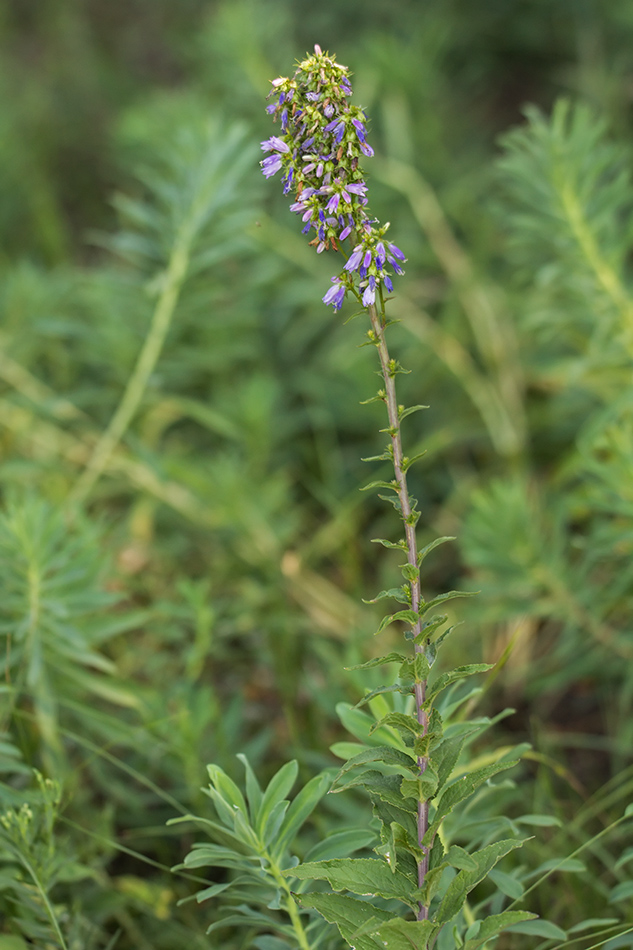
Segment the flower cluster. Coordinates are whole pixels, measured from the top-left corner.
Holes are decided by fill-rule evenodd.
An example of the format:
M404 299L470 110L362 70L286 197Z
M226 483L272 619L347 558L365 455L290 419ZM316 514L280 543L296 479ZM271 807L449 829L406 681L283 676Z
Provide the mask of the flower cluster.
M390 270L401 275L405 256L397 246L384 240L389 225L381 226L369 217L367 211L367 188L360 165L361 156L372 157L373 151L367 140L366 117L363 111L347 102L352 93L348 69L315 45L315 53L299 64L293 77L273 79L267 112L280 121L282 135L273 136L262 143L262 150L269 154L261 162L263 174L268 178L282 170L283 193L295 195L291 210L300 215L304 224L303 233L316 232L310 243L319 253L327 249L342 250L340 243L349 238L352 248L342 273L332 279L332 285L322 299L339 310L347 292L352 291L366 307L374 304L378 295L382 300L382 288L389 293L393 290Z

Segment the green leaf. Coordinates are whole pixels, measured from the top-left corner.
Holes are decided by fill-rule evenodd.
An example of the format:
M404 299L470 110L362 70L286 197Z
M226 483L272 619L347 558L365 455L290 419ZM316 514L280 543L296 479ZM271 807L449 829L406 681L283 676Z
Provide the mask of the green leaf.
M275 853L281 853L290 845L305 822L323 796L327 793L331 785L331 772L328 770L312 778L295 797L291 803L280 831Z
M362 491L366 491L375 489L379 488L392 490L397 493L398 489L397 481L394 480L390 482L379 480L370 483L360 489Z
M247 813L247 807L242 794L237 785L233 781L219 766L211 764L206 767L213 786L224 801L234 808L237 808L246 815Z
M345 703L337 703L336 710L339 718L347 730L361 742L368 745L391 744L396 745L400 743L403 748L405 746L396 731L386 727L378 729L375 719L362 710Z
M407 551L406 541L402 540L397 542L393 542L387 539L375 538L377 539L371 539L371 543L378 543L386 548L390 549L394 549Z
M413 734L415 737L419 734L421 729L420 725L414 717L400 712L390 712L379 720L373 723L370 729L370 735L372 735L380 729L386 726L390 726L395 728L401 733L405 735ZM410 686L406 689L410 693Z
M462 908L468 894L485 878L500 859L513 850L521 846L524 842L508 839L503 841L497 842L470 855L476 863L476 870L466 871L460 871L450 884L439 907L435 918L438 923L445 923L451 920Z
M530 826L537 826L546 827L551 826L562 827L562 823L560 819L556 818L555 816L535 814L528 814L512 820L519 824L524 824Z
M388 654L374 658L364 663L344 668L348 671L366 670L370 669L391 663L401 663L407 661L408 657L403 654L395 652L392 652Z
M581 873L587 870L586 865L580 860L573 858L558 859L554 858L542 863L532 874L537 877L541 872L553 870L570 873Z
M376 841L376 832L366 828L358 828L335 833L328 836L316 844L306 855L305 860L311 862L336 858L345 857L360 849L368 847Z
M633 803L630 803L625 809L623 818L624 817L626 817L633 816Z
M438 783L438 776L431 764L428 763L425 771L414 778L403 778L401 785L401 792L404 798L410 797L420 801L425 801L433 797L437 789Z
M376 929L371 934L379 939L381 945L389 950L427 950L429 943L439 930L436 924L428 920L422 921L407 921L400 918L393 918Z
M439 800L433 822L427 831L424 840L424 844L430 844L442 821L453 809L457 804L470 796L473 792L497 773L512 767L518 764L518 760L498 762L481 768L465 775L450 785L446 787Z
M491 916L480 922L480 926L477 935L465 942L463 950L476 950L483 945L491 938L512 926L518 923L534 919L536 915L525 911L505 911L503 913Z
M596 929L618 924L620 923L620 918L589 918L571 927L568 931L569 935L582 932L586 930Z
M615 886L611 891L608 898L609 903L616 903L623 900L626 900L633 897L633 880L625 881Z
M288 800L282 800L277 802L272 808L262 830L262 841L265 847L269 847L276 838L282 825L284 819L290 803Z
M411 582L415 582L419 578L420 572L419 568L407 562L401 566L401 571L403 576L407 581Z
M463 679L476 674L486 672L492 668L493 664L468 664L444 673L440 675L436 681L429 687L425 701L425 706L429 707L437 696L442 691L450 685Z
M418 565L421 565L425 558L434 550L439 546L447 542L456 540L455 537L450 536L446 536L435 539L419 551L418 556Z
M309 880L327 880L334 890L349 890L356 894L364 896L378 896L388 899L398 899L412 907L416 908L416 889L405 875L398 871L392 873L386 862L380 859L358 858L345 858L325 861L306 863L283 873Z
M369 762L380 761L386 764L403 768L409 771L417 770L417 764L414 758L408 754L402 751L389 746L376 746L359 753L345 763L333 780L335 785L338 782L342 775L352 769Z
M515 900L520 899L524 892L524 888L521 882L515 878L501 871L495 869L490 872L489 877L503 894Z
M270 781L262 798L257 825L257 831L261 835L268 821L270 814L277 803L286 799L296 780L298 772L298 765L296 760L292 760L280 768Z
M244 766L246 775L246 791L251 820L254 825L257 821L262 800L263 794L258 781L246 756L239 752L236 757L241 761Z
M621 867L633 859L633 847L628 847L622 854L618 860L615 865L615 871Z
M402 464L401 467L403 472L406 473L411 466L426 455L428 450L423 450L412 457L404 456L402 460Z
M367 902L359 901L342 895L309 893L296 895L296 899L302 907L315 909L328 921L337 925L343 939L357 950L375 950L382 945L370 936L355 936L374 917L378 922L390 920L391 915Z
M401 603L410 603L410 598L408 589L401 586L387 590L382 590L375 598L368 600L363 599L363 603L368 604L373 604L385 599L394 599Z
M422 616L430 610L441 604L453 599L467 597L476 596L479 592L450 591L433 598L431 601L423 603L420 608L420 616Z
M431 761L438 774L438 791L441 791L446 783L449 779L458 762L462 749L467 737L478 730L474 729L459 735L444 739L431 754Z
M468 871L476 870L477 866L476 860L467 852L462 848L453 844L449 848L444 857L444 862L449 866Z
M359 708L369 702L375 697L381 694L398 692L403 693L411 693L412 689L412 686L407 684L394 684L396 685L383 686L376 688L368 693L356 704L354 708Z
M419 411L424 410L429 408L429 406L423 405L415 405L415 406L399 409L398 418L400 422L404 419L410 415Z
M369 792L394 805L399 808L406 808L406 803L400 790L401 777L396 775L386 775L376 770L368 769L350 779L346 784L334 789L333 793L340 793L352 787L364 786ZM412 798L412 812L418 806Z
M533 935L550 939L559 940L567 940L567 934L563 929L548 921L538 919L534 919L519 923L508 928L509 932Z

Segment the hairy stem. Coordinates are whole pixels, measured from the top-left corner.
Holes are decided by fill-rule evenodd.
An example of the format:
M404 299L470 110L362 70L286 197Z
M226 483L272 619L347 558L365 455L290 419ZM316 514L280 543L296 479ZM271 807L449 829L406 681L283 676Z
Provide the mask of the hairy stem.
M419 575L416 530L417 517L412 508L408 490L406 474L406 459L403 453L400 428L400 411L397 400L395 378L399 367L390 357L385 337L385 323L384 306L379 314L375 304L368 307L373 331L373 340L378 350L385 388L382 397L387 409L394 470L404 526L408 562L415 570L415 578L409 581L411 596L411 608L418 614L422 601L421 588ZM414 692L417 718L422 736L426 734L428 727L428 718L424 708L426 681L415 677ZM420 848L428 827L428 802L419 800L417 815L418 842ZM423 887L428 869L428 850L423 859L418 862L418 886ZM417 916L420 921L428 918L428 907L420 902ZM427 757L418 756L417 762L421 775L427 768ZM415 637L421 632L421 622L419 618L412 629ZM416 653L423 653L423 647L416 642L414 648Z
M284 903L292 924L297 940L298 946L303 950L311 950L305 930L302 923L298 908L286 879L277 864L266 854L268 860L270 865L269 871L276 883L284 893Z

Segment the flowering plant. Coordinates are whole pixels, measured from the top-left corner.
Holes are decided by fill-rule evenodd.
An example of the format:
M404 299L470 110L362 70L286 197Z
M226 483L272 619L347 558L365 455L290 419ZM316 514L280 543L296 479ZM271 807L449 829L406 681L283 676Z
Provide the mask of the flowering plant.
M393 651L354 668L361 670L397 664L398 682L368 691L356 706L370 705L373 719L356 707L341 718L359 741L334 777L325 772L311 780L291 803L286 797L294 784L296 762L283 766L263 792L246 760L246 797L218 766L209 766L210 790L220 823L204 822L217 844L199 843L185 861L186 867L223 866L239 872L232 882L211 885L197 899L232 893L233 914L218 921L213 927L240 922L265 928L253 947L280 950L290 944L308 950L339 947L314 911L335 926L348 945L363 950L433 950L476 949L510 926L527 926L534 913L503 907L507 894L486 894L473 913L468 897L501 859L523 843L516 837L491 842L488 830L471 834L466 851L458 817L461 804L489 786L489 779L518 762L517 749L490 754L480 766L464 763L463 751L491 724L485 717L468 723L455 713L474 691L455 696L456 684L491 667L473 663L435 675L435 661L452 628L444 629L448 618L433 611L464 592L452 591L424 599L419 568L436 546L453 539L440 537L418 550L416 527L420 513L407 485L407 472L417 457L409 458L402 452L401 425L408 416L424 407L398 404L395 377L405 370L389 354L386 339L385 293L393 292L391 273L402 274L403 251L385 238L389 226L370 218L360 157L373 155L367 140L365 113L348 102L352 92L347 68L316 46L314 54L301 62L292 77L274 79L268 111L281 125L281 133L263 141L262 173L268 178L281 171L284 193L295 197L290 209L302 216L304 233L317 232L310 242L318 253L331 249L342 252L347 261L322 299L338 310L349 292L366 308L371 323L367 342L378 350L383 384L374 398L386 406L388 445L377 459L391 461L395 478L366 486L386 490L403 523L403 537L396 542L378 538L379 544L404 554L403 585L379 593L372 603L393 598L400 606L381 620L377 634L393 623L403 624L405 640L413 643L413 655ZM324 838L299 864L292 840L325 789L336 792L360 785L369 793L380 828L380 843L367 827ZM250 906L255 897L269 910L285 912L284 923ZM306 881L327 880L331 893L304 891ZM348 856L372 843L376 857ZM344 890L372 901L335 893ZM351 246L349 255L342 248L347 239Z
M310 242L319 253L327 249L342 250L341 242L349 239L353 247L340 274L332 278L332 285L323 297L324 302L339 310L347 293L351 292L367 307L382 299L384 290L391 294L393 285L389 269L401 275L405 254L394 244L384 240L390 224L381 225L367 214L367 188L360 163L361 154L370 158L375 153L367 141L366 116L363 110L347 101L352 94L348 70L315 45L315 54L301 63L292 78L281 77L273 81L270 96L275 97L266 111L280 120L282 136L272 136L262 143L262 151L271 153L261 163L263 174L268 178L281 170L284 194L294 193L295 200L289 208L302 217L304 235L314 230L316 235Z

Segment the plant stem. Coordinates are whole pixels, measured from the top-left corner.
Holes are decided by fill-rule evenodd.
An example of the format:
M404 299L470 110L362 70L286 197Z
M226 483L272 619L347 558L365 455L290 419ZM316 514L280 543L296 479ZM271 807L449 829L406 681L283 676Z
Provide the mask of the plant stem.
M296 903L286 880L286 879L277 865L272 859L268 853L265 854L270 866L270 873L276 883L284 891L284 902L294 930L297 938L298 946L303 950L311 950Z
M385 387L383 397L387 410L395 476L404 526L408 562L416 571L415 578L409 581L411 596L411 608L418 614L422 601L416 535L416 516L412 509L407 484L405 458L403 454L400 427L400 412L397 401L395 379L398 369L396 361L390 358L385 336L385 317L383 304L380 315L374 304L367 308L371 321L375 344L378 350ZM414 691L417 719L422 737L427 733L428 719L424 706L426 690L426 680L418 680L416 675ZM428 802L419 800L418 804L417 817L418 843L420 848L428 827ZM424 858L418 862L418 887L423 887L428 869L428 849ZM418 920L428 919L428 907L420 902L417 916ZM421 775L426 770L428 759L418 755L417 762ZM419 617L412 629L415 637L422 631ZM423 653L423 648L418 642L414 646L415 653Z
M83 472L70 493L71 502L82 504L106 468L113 452L124 435L142 400L150 377L160 356L169 329L189 263L191 245L195 230L192 220L187 219L178 232L164 277L163 285L152 318L149 330L133 371L120 402L107 428L97 443Z

